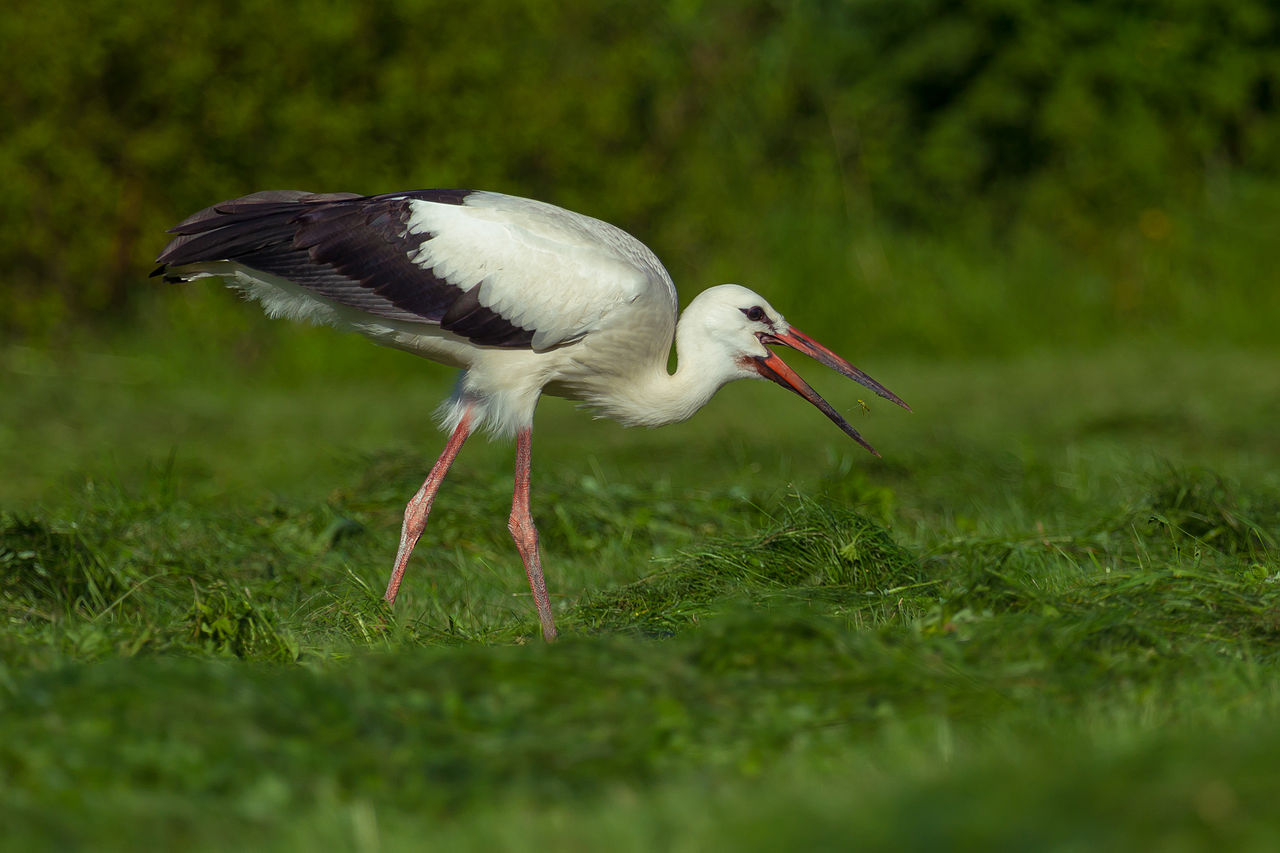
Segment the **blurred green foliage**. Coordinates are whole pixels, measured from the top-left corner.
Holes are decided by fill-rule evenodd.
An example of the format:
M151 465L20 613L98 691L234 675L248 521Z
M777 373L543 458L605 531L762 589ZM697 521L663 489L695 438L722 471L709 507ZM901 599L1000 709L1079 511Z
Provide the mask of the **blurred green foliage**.
M680 281L692 270L701 283L750 276L773 295L813 298L814 281L850 282L818 307L844 313L883 278L926 285L871 305L886 328L945 349L965 348L961 341L936 340L945 325L902 319L936 302L930 266L983 265L1006 250L1063 275L1071 298L1048 307L1087 318L1094 339L1137 304L1144 323L1199 316L1195 294L1214 288L1213 302L1249 299L1245 282L1220 290L1243 238L1230 227L1280 209L1280 15L1268 0L1097 3L1084 0L860 0L790 3L779 0L669 0L665 3L393 0L368 2L231 0L194 4L100 0L27 0L0 18L0 183L0 328L40 336L70 321L117 317L149 289L142 279L170 223L212 201L270 187L375 192L431 186L475 186L538 197L617 222L656 247ZM979 329L999 317L1014 328L1030 312L1008 302L1028 285L997 270L975 313ZM1194 279L1143 289L1167 253L1225 232L1205 262L1187 257ZM944 247L916 261L918 235ZM963 299L941 302L944 319L966 309ZM1244 311L1237 337L1260 338ZM1100 275L1110 295L1094 300L1089 282ZM1042 280L1027 300L1036 311L1047 286Z

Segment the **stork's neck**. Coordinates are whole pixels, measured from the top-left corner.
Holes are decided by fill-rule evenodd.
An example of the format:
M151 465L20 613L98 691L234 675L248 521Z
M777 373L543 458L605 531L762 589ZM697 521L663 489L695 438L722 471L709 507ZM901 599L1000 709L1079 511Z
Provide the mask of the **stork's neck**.
M695 305L691 305L677 326L675 337L677 367L674 373L667 373L664 357L660 362L654 362L622 383L613 383L606 393L591 402L603 414L628 426L661 426L686 420L706 404L721 386L732 380L752 375L744 370L706 334Z

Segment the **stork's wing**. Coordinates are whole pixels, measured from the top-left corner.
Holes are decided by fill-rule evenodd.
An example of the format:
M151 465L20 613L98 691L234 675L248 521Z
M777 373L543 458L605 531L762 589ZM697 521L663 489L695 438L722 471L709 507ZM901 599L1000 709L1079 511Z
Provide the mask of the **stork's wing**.
M374 196L277 191L258 193L209 207L171 229L177 235L159 256L157 274L180 281L187 265L230 261L248 275L258 272L286 279L325 299L389 320L435 325L481 346L550 348L578 339L607 320L610 310L656 288L669 290L674 313L674 289L657 259L643 245L613 226L548 205L496 194L459 190L429 190Z

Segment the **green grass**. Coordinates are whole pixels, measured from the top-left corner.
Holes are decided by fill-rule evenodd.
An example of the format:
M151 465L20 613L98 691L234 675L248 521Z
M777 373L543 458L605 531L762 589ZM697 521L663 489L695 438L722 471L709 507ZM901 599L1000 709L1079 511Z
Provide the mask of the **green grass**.
M288 849L934 849L967 845L1019 849L1271 849L1280 841L1275 805L1280 703L1280 378L1272 353L1117 343L1110 350L952 363L848 354L916 407L912 416L875 401L816 370L809 377L885 455L870 458L801 402L762 383L730 387L694 422L658 431L625 431L548 400L535 430L534 505L562 641L545 647L505 521L510 499L511 447L469 444L442 491L393 613L380 603L402 510L442 443L429 414L450 383L446 372L326 331L264 328L249 318L240 330L203 342L179 328L54 354L13 347L0 355L7 404L0 415L0 619L0 845L9 849L232 847Z

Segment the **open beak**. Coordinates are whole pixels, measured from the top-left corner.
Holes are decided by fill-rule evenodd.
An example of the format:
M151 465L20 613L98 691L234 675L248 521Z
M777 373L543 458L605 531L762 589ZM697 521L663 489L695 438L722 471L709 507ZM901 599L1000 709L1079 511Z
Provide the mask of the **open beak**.
M760 339L766 346L785 345L809 356L909 411L911 407L882 385L824 346L793 327L781 334L760 334ZM795 392L814 405L843 431L874 455L881 456L844 418L778 356L771 352L766 355L752 358L753 366L761 376Z

